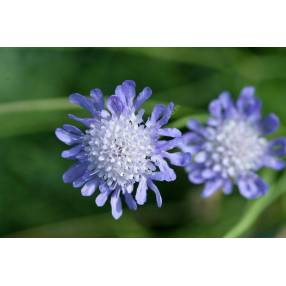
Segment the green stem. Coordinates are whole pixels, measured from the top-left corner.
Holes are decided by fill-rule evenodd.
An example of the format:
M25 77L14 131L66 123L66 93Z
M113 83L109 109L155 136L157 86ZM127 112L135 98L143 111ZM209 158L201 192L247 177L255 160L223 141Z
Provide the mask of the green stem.
M274 185L270 189L268 194L252 203L251 204L237 224L226 233L224 237L231 238L240 237L247 232L265 210L268 207L278 198L285 193L286 176L284 176Z

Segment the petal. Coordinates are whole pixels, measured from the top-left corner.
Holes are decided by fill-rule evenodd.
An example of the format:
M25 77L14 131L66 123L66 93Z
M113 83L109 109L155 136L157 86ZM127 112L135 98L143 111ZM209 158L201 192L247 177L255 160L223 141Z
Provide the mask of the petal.
M203 169L201 172L201 177L206 180L211 179L213 179L216 175L217 177L217 173L215 172L211 169Z
M158 125L156 126L160 127L166 124L167 124L170 118L174 108L174 104L172 103L170 103L166 108L164 105L160 104L155 105L155 106L152 112L150 120L146 123L147 126Z
M134 199L131 194L126 192L124 195L126 203L129 209L133 210L137 210L137 205Z
M71 145L77 143L81 141L81 137L77 135L70 133L61 128L57 128L55 132L56 137L61 141L68 145Z
M176 175L173 169L170 168L168 164L162 157L158 156L152 156L151 159L155 164L155 165L159 167L160 171L163 176L164 180L168 182L173 181L176 179Z
M68 117L84 125L89 128L91 124L93 124L99 121L94 118L80 118L72 114L68 114Z
M94 104L95 108L100 111L104 109L104 100L102 91L99 89L97 88L90 91L90 96L92 97Z
M98 181L99 180L95 179L93 180L92 180L86 183L81 190L82 197L83 196L91 196L95 191L98 186Z
M245 87L241 92L241 93L237 101L237 105L238 111L249 119L253 121L259 119L261 115L261 101L256 97L255 96L255 91L254 87Z
M170 160L171 164L175 165L176 166L185 166L191 162L191 155L190 153L180 152L172 153L164 152L163 155L166 158Z
M138 185L135 198L137 202L139 205L143 205L146 202L147 198L147 188L148 190L147 183L147 179L145 177L141 177L141 178Z
M198 121L194 119L190 119L187 125L187 126L191 131L195 131L195 132L203 137L207 137L208 136L205 126L204 126Z
M75 93L69 96L69 98L70 102L74 104L78 105L89 111L92 115L96 115L96 110L94 105L92 101L86 97L78 93Z
M158 134L162 136L173 137L173 138L178 137L182 135L181 131L176 128L162 128L158 130Z
M119 219L121 217L122 213L122 205L120 197L120 192L119 190L115 190L112 195L111 197L111 201L112 215L115 219Z
M178 137L168 141L158 141L156 147L157 152L167 151L172 149L176 147L180 147L183 141L183 137Z
M82 145L76 145L76 146L68 150L63 151L61 154L62 158L71 159L75 158L75 156L79 154L82 150Z
M276 131L279 127L280 123L279 119L275 114L271 113L266 118L262 119L260 123L259 124L260 130L261 128L261 133L264 135L270 134Z
M212 195L221 188L222 188L223 184L223 180L221 179L214 179L216 180L211 180L206 182L204 189L202 193L202 197L206 198Z
M188 178L192 183L196 184L200 184L204 182L205 180L205 179L202 175L202 170L198 168L193 170L189 173Z
M72 183L74 188L78 188L83 186L87 181L91 180L94 176L93 171L88 171L90 170L86 169L83 175L77 179Z
M265 182L259 177L255 174L249 174L238 178L237 182L241 195L248 199L254 199L263 195L268 191L268 186L266 182Z
M209 111L212 115L214 117L220 119L224 119L231 115L235 112L234 106L230 95L228 92L223 92L219 97L218 99L212 101L209 106Z
M63 178L64 183L71 183L83 175L87 167L87 163L78 163L73 165L64 173Z
M225 180L224 183L224 187L223 185L224 190L224 194L231 194L233 189L233 184L231 180Z
M135 98L136 94L136 85L134 81L130 80L125 80L122 84L124 93L126 98L127 104L130 108L133 104L133 99Z
M139 94L136 99L134 104L134 108L137 109L147 100L151 97L152 93L152 92L151 88L147 87L145 87Z
M96 201L95 200L97 206L102 207L106 202L110 193L113 191L111 190L110 190L108 186L105 182L101 182L99 185L99 188L100 194L97 196Z
M157 205L160 208L162 205L162 198L158 188L157 187L152 181L152 180L149 179L147 182L149 188L155 193Z
M277 138L271 141L269 145L270 155L277 156L282 156L286 155L286 138L284 137L280 137L282 138Z
M133 103L133 100L136 95L135 88L136 87L135 82L130 80L126 80L120 85L116 87L115 91L115 95L118 96L123 104L124 107L129 107L130 109Z
M77 135L83 135L82 131L77 127L69 124L64 124L63 127L67 132L76 134Z
M100 207L104 206L107 200L110 193L111 192L105 192L101 193L97 196L95 201L97 206Z
M268 167L275 170L281 170L285 168L285 163L284 161L277 158L273 156L267 155L269 156L265 156L265 158L263 160L263 165L266 167Z
M123 104L119 97L114 95L109 97L107 102L107 106L110 112L114 115L121 116L119 115L123 112L124 108Z

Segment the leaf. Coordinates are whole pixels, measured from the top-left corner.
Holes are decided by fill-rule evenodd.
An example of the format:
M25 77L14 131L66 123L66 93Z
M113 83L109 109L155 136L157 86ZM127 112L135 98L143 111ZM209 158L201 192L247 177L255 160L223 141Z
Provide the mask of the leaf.
M148 237L150 236L149 232L132 217L133 213L129 214L127 210L118 222L112 218L110 213L93 215L71 219L55 223L45 225L17 232L7 235L7 237L28 237L39 238L43 237L48 238L55 237L59 238L66 237L127 237Z

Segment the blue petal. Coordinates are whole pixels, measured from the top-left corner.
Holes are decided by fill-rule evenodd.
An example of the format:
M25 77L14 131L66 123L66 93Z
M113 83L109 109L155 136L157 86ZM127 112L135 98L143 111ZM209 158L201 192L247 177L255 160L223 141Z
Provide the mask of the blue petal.
M65 143L65 144L70 145L77 143L78 143L82 140L80 136L70 133L61 128L57 128L55 132L56 135L58 139Z
M127 104L130 108L133 104L133 99L135 98L136 94L136 85L134 81L130 80L125 80L122 85L125 96L126 98Z
M235 112L234 106L230 95L228 92L223 92L219 97L218 99L212 101L209 106L209 112L216 118L220 119L224 119L231 115Z
M124 195L126 203L129 209L133 210L137 210L137 205L135 201L130 193L126 192Z
M95 201L97 206L100 207L102 207L106 202L110 193L111 193L111 190L107 187L108 186L104 183L99 186L100 192L101 193L97 196Z
M163 176L164 180L168 182L173 181L176 179L176 175L173 169L171 169L166 161L162 158L158 156L154 156L150 159L155 163L155 165L159 167L160 171Z
M202 175L202 169L196 168L194 169L189 173L188 177L191 182L195 184L200 184L204 182L205 180L205 179Z
M115 91L115 95L118 96L123 104L124 107L129 107L130 109L133 103L133 100L136 95L135 88L135 82L130 80L126 80L120 85L116 87Z
M147 87L145 87L139 94L136 99L134 104L134 108L137 109L147 100L151 97L152 93L152 92L151 88Z
M202 197L206 198L212 195L221 188L222 188L223 184L223 180L221 179L214 179L216 180L211 180L206 182L204 189L202 193Z
M284 137L280 137L282 138L277 138L271 141L269 147L270 151L270 155L277 156L282 156L286 155L286 138Z
M194 119L190 119L188 122L187 126L191 131L195 131L195 132L203 137L207 137L208 136L205 126L204 126L198 121Z
M277 158L273 156L267 155L269 156L265 156L263 160L263 165L266 167L268 167L275 170L281 170L285 168L285 163L284 161Z
M224 187L223 185L224 190L224 194L231 194L233 189L233 184L231 180L225 180L224 183Z
M121 100L118 96L111 96L108 98L107 105L107 106L110 112L114 115L121 116L119 115L123 112L124 108L123 104Z
M116 190L112 193L111 200L112 215L115 219L119 219L121 217L122 213L122 205L120 197L120 191L118 190Z
M145 177L141 177L141 178L138 185L135 198L136 198L136 200L139 205L143 205L146 202L147 198L147 189L148 189L147 185L147 181Z
M270 134L276 131L279 127L280 123L279 119L275 114L271 113L265 118L260 121L259 126L261 130L261 133L264 135Z
M87 168L86 170L82 176L81 176L72 183L74 188L78 188L83 186L87 181L91 180L94 176L93 171L89 171Z
M162 205L162 198L159 190L156 185L152 182L153 181L149 179L147 182L149 188L155 193L157 205L160 208Z
M182 152L178 152L172 153L164 152L163 154L165 158L169 159L171 163L172 164L176 166L185 166L191 162L191 154L189 153Z
M163 125L167 124L170 118L174 108L174 104L173 103L169 103L169 104L166 108L164 105L160 104L155 105L155 106L152 112L150 120L146 124L147 126L152 125L150 126L155 125L159 127L163 126Z
M94 105L92 101L86 97L78 93L73 93L75 94L70 95L69 99L71 103L78 105L89 111L92 115L96 115L96 110Z
M162 128L158 130L158 134L162 136L172 137L174 138L178 137L182 135L181 131L176 128Z
M237 182L241 195L248 199L254 199L263 195L268 191L268 186L266 182L265 182L259 177L255 174L249 174L238 178Z
M73 165L64 173L63 177L63 181L66 183L71 183L83 175L87 167L87 163L78 163Z
M68 114L68 117L84 125L89 128L91 124L95 124L93 123L99 122L94 118L80 118L72 114Z
M98 180L96 179L89 181L85 184L81 190L82 197L83 196L91 196L95 191L98 186Z
M61 154L62 158L70 159L75 158L75 156L79 154L82 150L82 145L76 145L76 146L68 150L63 151Z
M255 91L254 87L245 87L241 92L237 102L237 107L240 113L245 116L249 119L253 121L257 120L260 118L261 114L261 104L260 100L256 97L254 95Z
M177 138L167 141L158 141L156 147L156 149L158 152L167 151L176 147L178 147L182 144L183 138L184 137L177 137Z
M104 100L102 91L100 89L96 88L97 89L94 89L90 91L90 95L92 98L96 109L100 111L104 109Z
M69 124L65 124L64 123L63 128L70 133L73 133L77 135L83 135L82 131L77 127Z

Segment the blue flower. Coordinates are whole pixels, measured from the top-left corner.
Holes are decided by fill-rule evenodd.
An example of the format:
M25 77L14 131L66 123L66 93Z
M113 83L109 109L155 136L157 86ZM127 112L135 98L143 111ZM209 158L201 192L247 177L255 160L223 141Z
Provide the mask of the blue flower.
M261 112L261 108L262 104L258 98L254 96L255 90L253 87L245 87L242 91L236 103L233 102L229 93L225 92L221 94L218 98L210 103L209 107L210 117L207 124L203 125L197 121L192 119L188 123L188 128L192 131L185 134L181 148L185 152L190 152L192 155L192 162L187 165L186 169L190 182L197 184L205 184L202 196L206 198L222 188L225 194L230 194L235 183L238 187L240 194L248 199L253 199L264 195L268 189L268 184L255 173L263 167L268 167L279 171L285 167L284 161L279 158L286 154L286 137L269 140L264 136L271 134L279 128L279 118L273 113L262 119Z
M143 119L144 110L142 109L136 112L145 101L150 98L152 92L150 88L146 86L136 97L135 82L128 80L115 88L115 95L110 96L107 100L107 109L104 108L104 101L102 92L98 89L91 90L90 99L77 93L70 95L70 101L88 110L91 114L91 118L79 118L74 115L69 115L69 117L83 124L86 128L85 133L75 126L67 124L60 128L56 129L56 136L64 143L73 147L63 152L61 157L77 161L69 170L64 173L63 177L64 183L72 183L75 188L81 188L82 196L90 196L99 188L99 193L96 198L96 205L102 207L110 197L113 218L118 219L122 214L122 197L130 210L137 210L137 204L142 205L147 201L147 188L154 192L158 207L162 206L162 200L159 190L153 181L174 181L176 177L175 172L170 168L166 159L172 164L178 166L184 166L191 156L182 152L169 153L168 151L178 146L182 137L180 130L173 128L163 128L170 118L174 107L172 102L166 107L160 104L155 106L150 117L145 123ZM165 140L159 140L162 135Z

